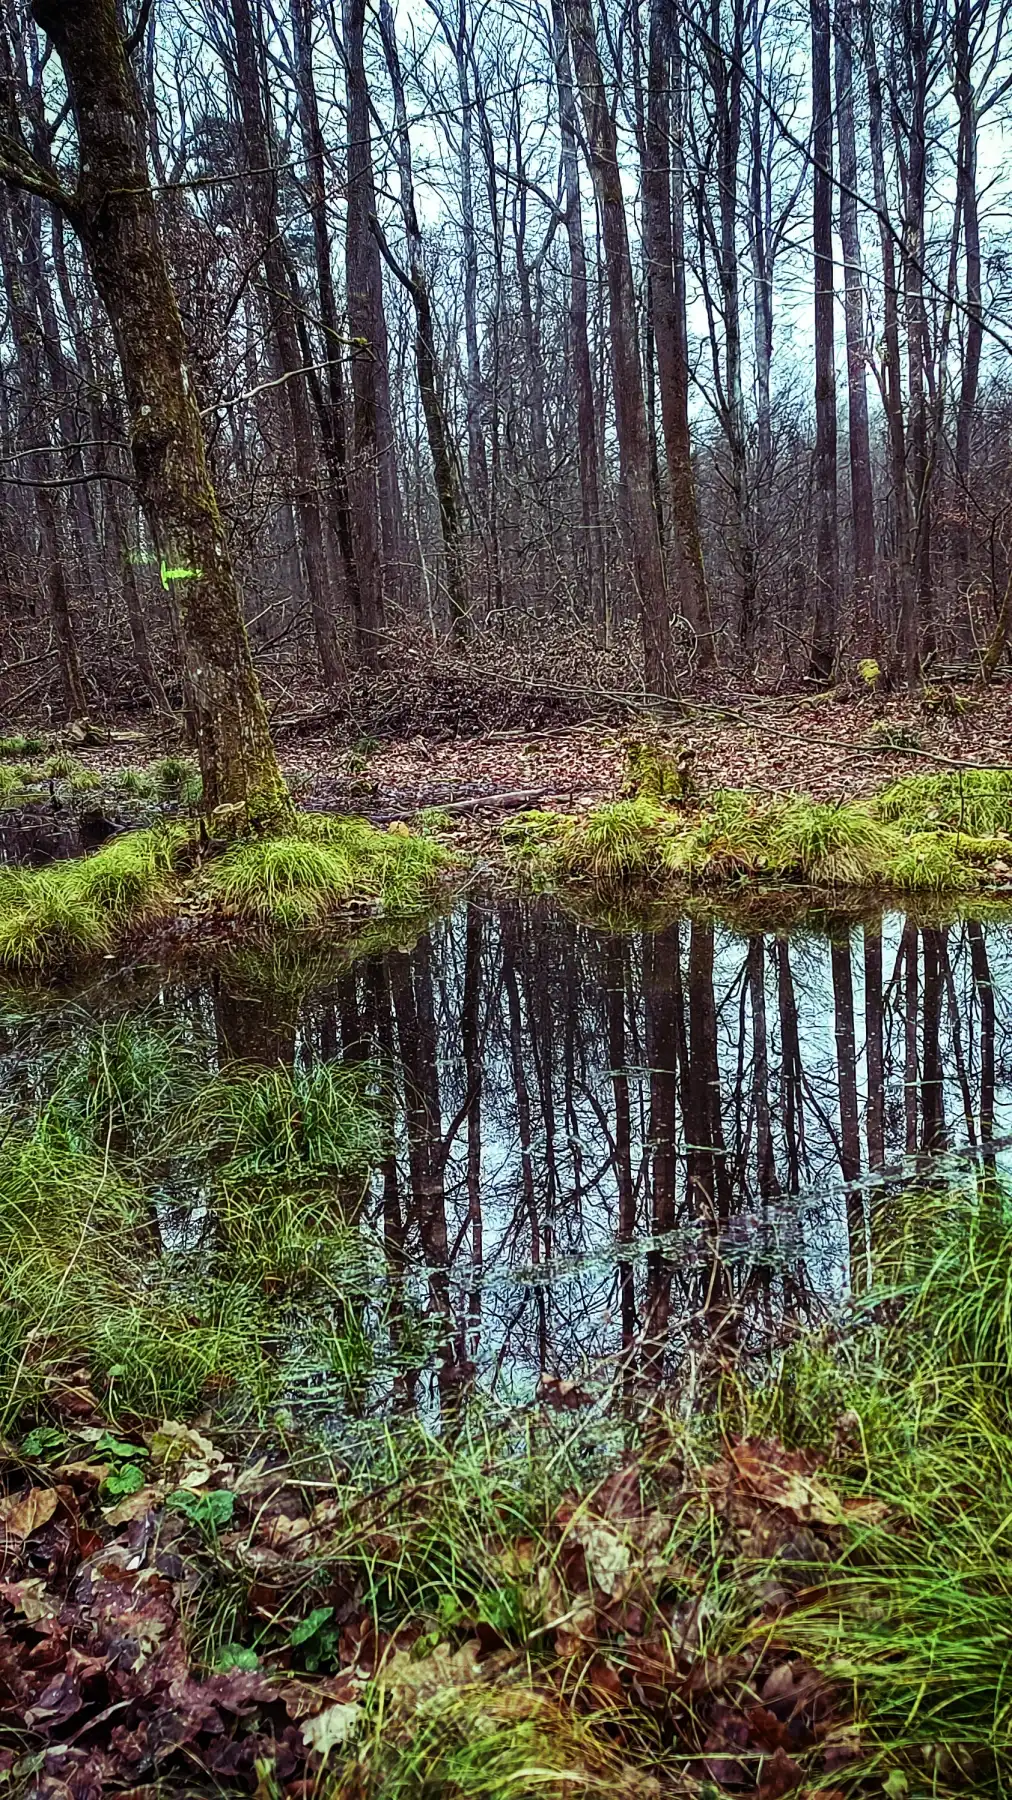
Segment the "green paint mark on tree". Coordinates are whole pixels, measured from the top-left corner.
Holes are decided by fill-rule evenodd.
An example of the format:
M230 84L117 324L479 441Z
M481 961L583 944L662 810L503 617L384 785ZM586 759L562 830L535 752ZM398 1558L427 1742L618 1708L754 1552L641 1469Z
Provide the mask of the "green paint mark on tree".
M160 574L163 587L168 590L170 581L194 579L199 579L202 573L200 568L181 567L175 568L169 568L163 559L160 566Z

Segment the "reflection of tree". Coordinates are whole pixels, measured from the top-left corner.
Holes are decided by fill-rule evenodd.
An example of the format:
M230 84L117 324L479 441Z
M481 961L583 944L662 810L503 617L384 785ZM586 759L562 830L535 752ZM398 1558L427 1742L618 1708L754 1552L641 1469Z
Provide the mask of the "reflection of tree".
M845 933L745 936L701 917L627 937L599 932L541 904L470 902L415 942L350 960L347 955L233 957L209 980L158 976L157 1004L209 1068L236 1058L310 1068L319 1061L376 1058L394 1146L374 1180L375 1215L389 1269L384 1309L398 1367L394 1398L413 1404L428 1354L418 1335L418 1312L427 1312L441 1406L451 1408L472 1377L499 1392L531 1393L541 1371L564 1374L604 1358L655 1387L675 1381L703 1337L727 1344L731 1321L742 1353L759 1348L781 1319L809 1314L819 1295L838 1294L868 1253L859 1207L843 1208L838 1183L883 1169L908 1147L921 1157L957 1135L993 1141L1012 1085L1012 1024L1001 1003L1012 973L1008 936L997 926L923 927L892 917L864 924L860 956ZM102 1004L134 1006L144 997L137 983L101 988ZM882 1186L876 1216L895 1203Z

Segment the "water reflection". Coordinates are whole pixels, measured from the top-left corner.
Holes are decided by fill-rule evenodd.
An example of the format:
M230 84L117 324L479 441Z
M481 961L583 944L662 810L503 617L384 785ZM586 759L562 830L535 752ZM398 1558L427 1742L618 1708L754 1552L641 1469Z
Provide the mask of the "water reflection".
M534 1395L574 1408L605 1386L699 1396L725 1358L751 1359L868 1280L878 1226L901 1184L940 1152L967 1145L992 1162L1012 1111L1012 929L989 922L926 927L897 916L824 933L742 936L701 917L635 936L605 936L547 905L472 902L435 924L412 944L336 967L326 958L232 956L210 974L160 976L156 1007L182 1027L209 1067L248 1061L311 1069L320 1062L366 1060L380 1065L394 1143L357 1221L378 1245L372 1292L362 1294L363 1323L385 1346L356 1405L367 1412L418 1406L450 1415L471 1390L505 1404Z

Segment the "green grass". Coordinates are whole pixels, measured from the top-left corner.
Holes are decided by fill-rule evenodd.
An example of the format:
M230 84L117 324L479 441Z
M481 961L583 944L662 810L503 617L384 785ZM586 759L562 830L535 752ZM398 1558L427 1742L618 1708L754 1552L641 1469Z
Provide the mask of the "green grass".
M753 884L932 893L967 892L986 884L989 867L1012 855L1012 844L999 836L1008 807L1004 777L986 779L964 796L962 816L949 778L916 778L897 783L869 803L823 804L798 795L773 802L733 790L717 790L692 811L643 798L607 803L587 813L566 815L544 812L521 814L503 828L508 860L526 881L539 888L587 887L606 899L622 892Z
M0 759L17 759L41 754L46 746L42 737L35 735L14 734L0 737Z
M163 911L172 891L172 862L179 840L177 832L155 828L115 838L90 856L53 863L34 870L11 869L0 877L0 969L19 975L66 964L109 950L127 926Z
M274 1069L208 1075L181 1040L162 1033L152 1019L89 1021L74 1012L61 1029L66 1047L35 1063L33 1084L45 1097L7 1114L0 1147L0 1433L29 1416L45 1419L53 1382L70 1369L87 1371L94 1393L111 1418L189 1417L209 1399L236 1420L263 1423L306 1361L339 1387L360 1382L371 1366L372 1348L361 1317L363 1296L376 1287L375 1253L356 1216L369 1173L387 1148L387 1131L364 1070L327 1065L309 1072ZM173 1196L173 1227L163 1238L161 1224L167 1193Z
M894 1783L894 1792L1003 1794L1012 1780L1012 1271L1012 1197L989 1181L948 1192L937 1190L901 1201L897 1226L878 1254L879 1286L859 1311L856 1329L831 1345L804 1340L788 1357L781 1381L752 1402L751 1430L780 1432L791 1442L836 1447L840 1486L854 1494L873 1494L889 1508L885 1520L864 1530L832 1571L819 1576L817 1598L786 1621L786 1642L853 1689L864 1725L866 1771L899 1770L909 1784ZM841 1421L849 1449L839 1449Z
M418 912L432 895L439 877L452 860L438 842L408 833L379 831L359 819L305 815L301 836L270 838L238 844L208 870L203 887L209 898L227 912L258 925L291 929L317 927L352 903L393 914Z
M68 780L81 771L81 766L75 757L68 751L61 750L53 753L42 766L42 774L45 779L54 782Z
M998 833L1012 833L1012 771L967 770L962 772L903 777L877 796L874 805L878 816L909 831L920 832L942 828L976 837L988 837Z
M230 1072L209 1084L196 1102L192 1123L201 1154L212 1152L221 1159L220 1178L227 1183L270 1180L298 1185L319 1178L356 1180L381 1159L386 1145L380 1117L369 1094L367 1070L324 1063L308 1071L282 1068Z

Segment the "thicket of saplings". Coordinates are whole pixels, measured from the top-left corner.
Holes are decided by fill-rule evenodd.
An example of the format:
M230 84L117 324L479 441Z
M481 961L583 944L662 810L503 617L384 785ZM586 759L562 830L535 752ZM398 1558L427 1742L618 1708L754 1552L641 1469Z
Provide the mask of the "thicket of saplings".
M381 1072L368 1067L221 1071L147 1017L98 1023L64 1015L49 1053L28 1057L0 1137L0 1383L3 1439L35 1467L82 1454L58 1402L62 1388L87 1382L110 1427L136 1441L161 1419L192 1419L253 1457L277 1440L335 1486L338 1503L284 1604L303 1606L317 1670L333 1669L340 1653L325 1597L347 1583L379 1630L408 1629L413 1654L446 1677L415 1697L409 1728L397 1728L381 1683L367 1682L349 1739L330 1755L321 1793L518 1800L532 1793L657 1793L689 1774L712 1793L694 1716L708 1695L685 1673L659 1715L655 1687L633 1668L636 1632L609 1639L613 1704L585 1705L595 1648L559 1650L568 1613L566 1556L577 1534L591 1566L636 1576L641 1637L667 1646L674 1668L714 1673L764 1655L807 1658L855 1720L848 1759L819 1785L891 1797L1006 1792L1012 1773L1012 1199L996 1177L894 1198L873 1225L877 1285L827 1331L800 1337L759 1387L723 1371L705 1416L676 1416L656 1403L615 1433L604 1422L528 1412L497 1418L476 1400L441 1436L406 1421L357 1441L333 1422L359 1414L371 1383L438 1350L443 1330L407 1277L381 1281L382 1257L360 1204L370 1173L390 1147L390 1110ZM742 1435L826 1452L826 1477L844 1509L830 1550L802 1531L775 1545L730 1523L709 1498L705 1466ZM193 1658L218 1667L224 1650L266 1669L290 1642L250 1600L257 1564L216 1552L209 1521L188 1603ZM637 1518L596 1516L593 1501L617 1456L640 1484ZM499 1645L481 1670L467 1659L477 1633ZM118 1496L145 1475L121 1457L114 1471ZM692 1617L692 1632L673 1644L674 1619ZM799 1476L799 1516L814 1490Z

